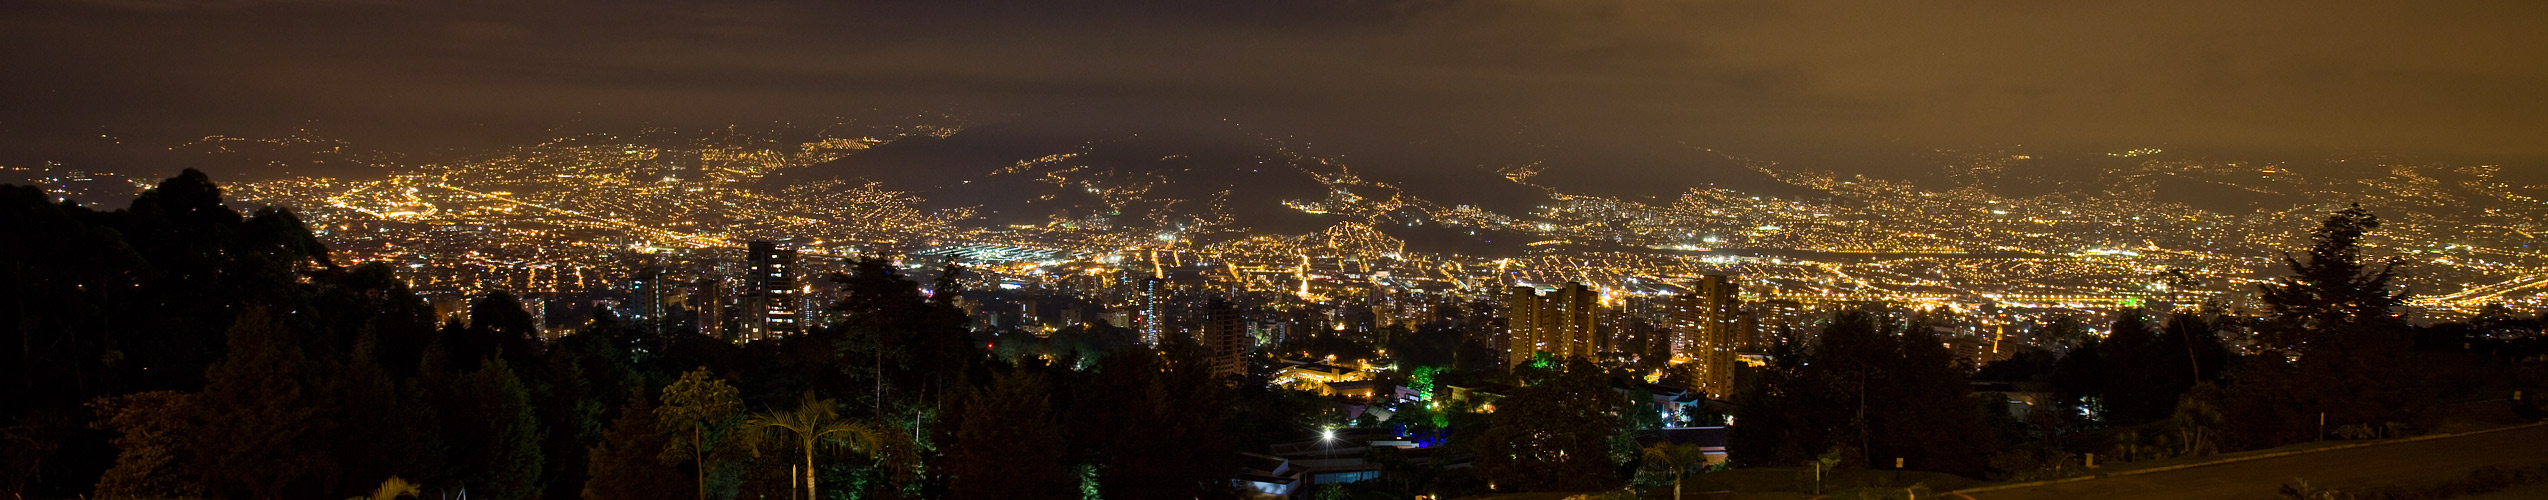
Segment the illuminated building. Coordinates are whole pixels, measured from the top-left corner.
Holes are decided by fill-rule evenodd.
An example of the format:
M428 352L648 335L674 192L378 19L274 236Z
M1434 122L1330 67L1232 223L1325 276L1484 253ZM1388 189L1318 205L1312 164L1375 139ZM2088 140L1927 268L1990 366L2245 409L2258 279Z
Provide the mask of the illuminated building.
M695 291L691 295L690 305L694 309L697 329L700 334L719 339L730 340L726 326L725 306L728 296L726 280L721 278L708 278L697 282Z
M1572 282L1543 294L1534 287L1512 287L1507 302L1507 366L1519 366L1529 362L1536 352L1546 352L1559 359L1596 356L1606 346L1597 335L1596 321L1600 306L1597 292L1587 285L1579 282Z
M1155 346L1159 344L1165 327L1163 314L1169 299L1165 279L1150 277L1136 281L1133 296L1135 307L1131 320L1132 326L1141 336L1143 343Z
M1806 326L1805 321L1805 308L1801 303L1793 300L1778 299L1759 302L1749 305L1753 334L1758 337L1749 341L1752 350L1761 350L1776 342L1801 342Z
M797 252L793 249L781 248L771 241L754 241L749 244L747 262L748 273L743 284L744 288L740 296L742 307L742 333L745 340L760 340L795 334L799 326L799 292L795 274Z
M1735 355L1744 336L1738 332L1743 323L1738 315L1739 293L1735 284L1724 275L1707 275L1677 299L1673 345L1674 358L1697 364L1700 377L1698 389L1716 397L1727 397L1733 389Z
M648 329L660 335L666 320L666 306L672 298L671 284L661 268L650 266L639 271L630 279L630 297L628 309L633 319L643 323Z
M549 300L544 297L534 296L525 294L517 297L517 301L531 317L534 334L543 341L554 340L557 335L553 335L550 329L548 317L548 308Z
M1304 360L1286 361L1286 366L1278 369L1269 376L1269 385L1297 390L1317 392L1323 395L1333 395L1334 391L1329 384L1369 379L1370 374L1350 368Z
M1222 376L1245 376L1247 367L1246 356L1250 344L1247 327L1239 310L1228 302L1215 299L1205 310L1199 331L1200 345L1211 353L1211 361L1214 374Z

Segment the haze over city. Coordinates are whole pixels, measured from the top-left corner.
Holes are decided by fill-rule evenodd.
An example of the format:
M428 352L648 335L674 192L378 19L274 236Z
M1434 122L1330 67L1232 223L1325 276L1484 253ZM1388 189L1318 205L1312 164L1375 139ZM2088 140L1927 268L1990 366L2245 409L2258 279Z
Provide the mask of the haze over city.
M1471 1L1199 2L37 0L0 5L0 224L9 320L0 488L26 498L718 498L1924 498L2524 498L2548 493L2548 436L2535 395L2548 381L2548 55L2548 5L2525 2L2233 2Z

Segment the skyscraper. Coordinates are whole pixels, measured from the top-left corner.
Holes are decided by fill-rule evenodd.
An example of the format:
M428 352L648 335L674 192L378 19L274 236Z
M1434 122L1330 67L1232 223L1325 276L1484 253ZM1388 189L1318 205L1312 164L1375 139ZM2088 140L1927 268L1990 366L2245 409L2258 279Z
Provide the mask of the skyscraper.
M1134 310L1132 316L1132 326L1140 335L1145 344L1155 346L1159 344L1166 329L1164 314L1169 300L1166 280L1158 277L1144 277L1135 282L1132 297L1134 301Z
M747 271L740 296L743 304L743 333L746 340L760 340L795 334L799 329L799 292L795 274L797 251L791 248L782 248L770 241L753 241L748 244Z
M1724 398L1733 390L1735 356L1746 336L1740 333L1743 322L1739 312L1739 290L1729 277L1724 275L1707 275L1689 288L1689 292L1680 297L1675 309L1675 333L1673 337L1673 354L1676 360L1697 364L1700 377L1699 389L1713 397Z
M666 320L666 307L673 296L674 285L661 267L647 266L637 271L630 281L630 298L627 309L632 319L639 322L651 332L660 335Z
M1544 294L1534 287L1520 286L1512 288L1507 301L1507 366L1517 366L1529 362L1536 352L1546 352L1559 359L1597 356L1609 347L1597 335L1596 321L1600 306L1596 292L1586 284L1574 281Z
M689 299L690 307L694 310L697 330L700 334L723 340L730 340L726 322L726 303L729 298L728 284L726 278L712 277L700 280Z
M1244 376L1246 372L1246 356L1250 342L1247 329L1240 310L1227 301L1215 299L1205 309L1199 331L1199 344L1211 353L1212 373L1219 376Z
M1802 303L1794 300L1770 299L1748 305L1753 321L1746 349L1763 350L1770 345L1785 342L1800 342L1805 340L1803 333L1806 309Z

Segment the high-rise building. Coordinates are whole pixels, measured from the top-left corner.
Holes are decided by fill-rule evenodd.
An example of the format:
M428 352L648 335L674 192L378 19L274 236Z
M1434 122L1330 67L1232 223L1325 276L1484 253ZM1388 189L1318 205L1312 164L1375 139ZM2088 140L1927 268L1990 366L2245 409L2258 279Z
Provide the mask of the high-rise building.
M534 336L544 341L554 340L555 336L552 331L548 317L548 310L549 298L537 295L523 294L516 298L526 312L531 316Z
M791 248L782 248L772 241L753 241L748 244L747 271L740 296L742 304L743 336L745 340L760 340L795 334L799 331L800 294L795 273L797 251Z
M1210 352L1214 375L1222 376L1244 376L1246 372L1246 356L1250 343L1247 327L1240 310L1227 301L1215 299L1205 309L1199 331L1199 344Z
M723 340L731 340L727 327L725 311L729 297L727 279L712 277L697 282L695 291L690 295L689 305L693 309L697 330L700 334Z
M667 305L672 299L674 284L669 282L669 276L659 267L648 266L637 271L630 281L630 298L626 307L631 319L638 322L650 331L659 335L665 326Z
M1566 284L1544 294L1534 287L1519 286L1512 288L1507 299L1507 366L1519 366L1530 361L1536 352L1546 352L1559 359L1597 356L1609 347L1597 334L1597 324L1600 302L1595 290L1582 282Z
M1754 350L1763 350L1774 344L1806 341L1806 310L1802 303L1794 300L1772 299L1748 305L1754 324L1752 337L1747 348Z
M1158 277L1144 277L1134 282L1134 289L1132 295L1134 306L1131 317L1131 327L1137 331L1145 344L1156 346L1163 339L1162 334L1167 330L1165 314L1170 299L1166 280Z
M1673 351L1675 361L1698 364L1700 390L1716 398L1727 398L1733 389L1736 354L1747 336L1740 331L1745 324L1739 310L1739 290L1730 278L1724 275L1706 275L1690 288L1676 303Z

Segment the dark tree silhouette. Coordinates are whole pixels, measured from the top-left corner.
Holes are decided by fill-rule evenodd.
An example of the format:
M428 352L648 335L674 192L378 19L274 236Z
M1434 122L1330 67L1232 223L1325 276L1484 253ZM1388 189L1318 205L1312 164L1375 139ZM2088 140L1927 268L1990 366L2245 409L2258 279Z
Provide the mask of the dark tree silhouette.
M2415 403L2422 396L2409 387L2415 378L2404 355L2414 339L2398 310L2407 294L2392 285L2397 261L2363 256L2362 239L2381 225L2376 216L2356 205L2330 215L2314 233L2312 246L2306 254L2281 259L2292 273L2260 286L2267 314L2259 329L2266 345L2297 360L2287 364L2284 356L2268 355L2249 363L2235 378L2225 410L2238 438L2259 440L2240 444L2265 445L2323 435L2318 423L2320 414L2330 428L2349 426L2385 429L2396 423L2410 422L2426 406Z
M958 499L1060 499L1078 496L1077 477L1072 474L1061 432L1051 411L1051 387L1035 374L1023 371L999 376L991 385L973 390L965 400L955 441L946 456L951 496Z
M1854 310L1838 313L1810 351L1786 344L1774 350L1776 361L1740 398L1728 447L1737 462L1756 465L1795 465L1838 449L1845 465L1868 466L1901 458L1909 468L1975 475L1983 472L1989 455L1997 445L1952 354L1924 326L1887 323L1871 312Z
M580 484L580 497L585 500L689 500L696 489L692 475L685 473L658 457L671 442L672 433L665 432L646 397L641 393L630 399L588 453L587 481Z
M333 465L324 452L330 444L322 441L340 423L326 418L322 389L317 384L322 374L263 309L251 309L228 330L229 355L211 368L207 387L194 406L198 410L186 444L199 458L186 469L206 486L207 491L219 496L277 500L289 492L319 489L328 485L324 476Z
M447 467L446 491L467 491L470 495L500 498L531 498L542 494L541 428L529 395L509 365L499 357L466 374L447 374L430 359L421 383L437 391L434 406L438 411L440 430L452 461Z
M1610 388L1606 371L1579 357L1549 377L1526 386L1496 402L1487 427L1475 441L1478 473L1500 489L1536 491L1589 490L1615 487L1620 481L1611 457L1611 438L1624 424L1624 414L1629 408L1626 398Z
M2284 254L2280 262L2292 272L2260 286L2267 315L2264 331L2268 346L2299 351L2304 356L2321 355L2341 357L2403 349L2407 340L2403 319L2395 310L2403 304L2407 294L2392 287L2397 262L2392 259L2370 259L2363 256L2361 242L2367 233L2381 226L2377 217L2357 204L2330 215L2314 233L2312 247L2303 255Z
M1074 462L1096 465L1102 497L1130 499L1190 499L1227 486L1219 480L1234 471L1236 456L1227 422L1229 418L1224 386L1212 377L1189 337L1168 336L1159 353L1136 347L1105 356L1088 379L1071 390L1067 440L1077 453Z

